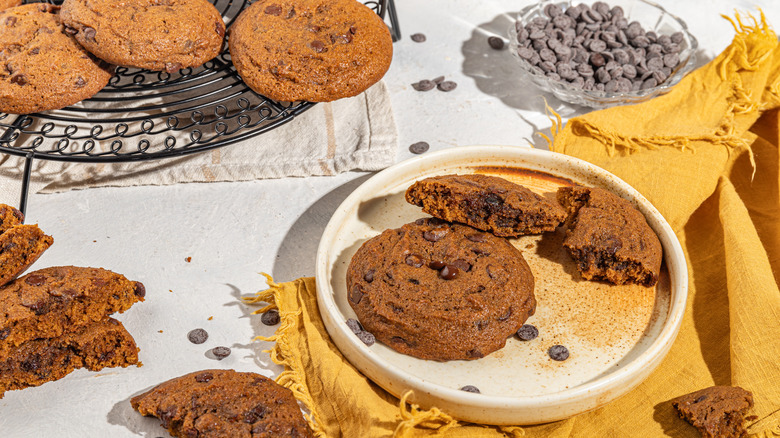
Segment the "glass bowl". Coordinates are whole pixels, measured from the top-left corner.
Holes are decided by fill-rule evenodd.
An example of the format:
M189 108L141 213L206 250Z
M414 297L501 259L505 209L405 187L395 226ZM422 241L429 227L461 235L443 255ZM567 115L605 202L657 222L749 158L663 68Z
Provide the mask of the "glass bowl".
M518 42L518 26L522 29L535 18L550 19L544 12L547 5L556 5L565 12L568 8L583 3L592 7L594 2L588 3L579 1L573 4L571 0L564 2L552 0L544 0L521 10L518 14L516 24L510 25L509 34L510 51L518 61L520 69L527 78L542 90L551 93L560 100L569 103L599 109L619 105L637 103L648 100L666 92L692 70L695 64L695 54L698 44L696 38L691 35L685 22L656 4L645 0L612 0L605 2L611 8L620 6L628 23L635 21L641 25L645 32L655 32L657 36L673 34L679 32L683 38L678 44L680 49L678 56L680 61L663 82L653 87L638 90L609 92L594 89L586 90L573 84L567 80L548 76L540 67L533 65L518 54L518 49L522 47Z

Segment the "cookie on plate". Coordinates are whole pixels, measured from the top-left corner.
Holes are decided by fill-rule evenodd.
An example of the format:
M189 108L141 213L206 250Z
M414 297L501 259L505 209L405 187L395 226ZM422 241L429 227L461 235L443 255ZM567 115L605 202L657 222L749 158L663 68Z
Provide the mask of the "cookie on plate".
M132 408L146 416L157 416L170 434L176 437L197 437L201 438L218 437L249 437L253 438L296 437L303 438L312 436L292 391L259 374L229 370L210 369L191 373L162 383L150 390L131 399Z
M0 399L5 391L37 386L50 381L58 380L78 368L86 368L92 371L98 371L107 367L125 367L138 363L138 349L134 340L121 323L111 318L103 320L79 327L73 332L68 332L53 338L37 338L25 342L0 357Z
M60 336L64 333L75 331L77 327L105 319L110 314L127 310L135 303L144 299L145 291L143 284L129 280L121 275L104 269L68 266L39 269L17 279L0 288L0 306L3 310L0 314L0 356L30 340L38 338L52 338Z
M53 238L47 235L36 225L17 225L8 229L0 235L0 286L4 285L22 273L33 263L50 247L53 242Z
M360 2L353 0L258 0L242 11L230 30L229 47L232 60L243 81L255 92L275 100L324 102L357 95L381 79L389 67L392 57L392 39L386 25L378 15Z
M80 45L76 40L66 33L58 15L59 7L44 3L32 3L0 11L0 64L5 68L0 68L0 113L24 114L62 108L92 96L107 85L113 73L113 67L95 58Z
M534 277L522 254L505 239L459 224L454 224L428 217L405 225L398 229L387 230L364 243L353 256L347 271L347 298L363 327L380 341L399 352L423 359L443 361L461 359L468 360L480 358L503 347L508 337L517 331L535 310Z
M589 280L602 279L616 284L635 283L650 287L655 285L659 276L662 259L662 246L657 236L647 223L644 216L626 200L603 189L577 186L559 188L557 196L560 203L569 210L572 219L567 230L563 245L576 262L582 277Z
M422 207L423 211L433 216L444 220L464 223L485 231L489 231L498 236L509 237L553 231L567 218L566 212L559 204L535 193L527 188L499 177L476 174L457 175L452 174L426 178L416 182L407 189L405 196L407 202Z
M744 424L745 420L744 415L753 405L753 398L750 392L740 387L724 386L713 386L678 397L672 400L672 406L677 410L680 417L696 427L704 438L737 438L748 435Z
M225 32L225 26L221 15L210 1L204 0L128 0L120 2L113 0L65 0L62 5L62 21L79 42L89 51L98 57L113 64L159 71L175 72L182 68L199 66L217 56L222 49Z

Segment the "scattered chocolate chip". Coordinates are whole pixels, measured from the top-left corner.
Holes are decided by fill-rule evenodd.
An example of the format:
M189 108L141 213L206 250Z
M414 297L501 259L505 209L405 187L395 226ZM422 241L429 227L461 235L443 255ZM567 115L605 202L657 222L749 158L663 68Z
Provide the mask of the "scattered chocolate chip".
M481 393L479 389L475 386L471 385L466 385L460 388L461 392L462 391L480 394Z
M10 78L10 83L22 86L27 84L27 80L25 75L21 74L16 74Z
M364 275L363 279L368 283L369 283L373 282L375 271L374 269L368 269Z
M517 335L521 340L525 341L529 341L535 339L539 335L538 329L533 325L529 324L525 324L517 330Z
M417 142L409 146L409 151L414 154L420 154L424 153L428 151L430 146L427 142L421 141L422 142Z
M414 84L412 84L413 88L418 91L428 91L433 89L436 85L435 83L429 80L425 79L422 80Z
M431 80L433 83L438 85L439 84L445 80L445 77L443 76L439 76Z
M200 344L204 343L208 339L208 335L207 331L201 328L197 328L192 330L187 334L188 340L194 344Z
M484 357L484 354L480 351L476 349L474 349L467 351L466 354L468 357L475 358L479 358Z
M349 300L354 304L359 304L362 299L363 295L362 289L359 285L355 285L351 290L349 294Z
M279 16L281 14L282 10L281 6L276 4L274 4L266 7L264 11L267 15Z
M280 321L280 315L278 309L271 309L261 314L261 321L264 325L271 326L278 324Z
M350 318L346 320L346 324L354 334L358 334L364 330L360 322L353 318Z
M426 231L423 234L423 238L428 241L432 242L436 242L443 238L448 232L446 229L436 229L432 230Z
M563 361L569 358L569 351L565 346L561 345L554 345L548 349L548 354L550 358L556 361Z
M78 33L78 30L72 27L68 26L64 26L64 31L65 33L70 35L74 35Z
M491 48L495 50L501 50L504 48L505 44L503 39L499 37L493 36L492 36L488 38L488 43Z
M259 404L254 407L248 411L244 413L243 417L243 421L248 424L253 424L264 418L267 413L267 407L262 404Z
M452 265L447 265L440 270L439 274L442 279L447 280L453 280L458 277L459 273L459 269Z
M231 354L231 352L230 348L222 346L219 346L212 349L211 352L215 357L217 360L221 360L227 357Z
M486 236L482 233L475 233L467 236L465 237L469 240L473 242L477 242L481 243L486 241Z
M374 335L371 333L364 330L362 331L356 334L356 335L362 342L368 346L370 346L374 344L376 340Z
M207 382L213 379L213 375L209 372L204 372L197 374L195 377L196 382L203 383Z
M410 36L410 39L415 42L422 43L420 42L425 42L427 38L426 37L424 34L420 33L415 33Z
M511 306L510 306L505 313L505 314L499 317L498 318L499 321L505 321L510 318L513 312L513 310Z
M453 90L457 87L457 83L453 81L443 81L437 85L437 88L441 91L448 92Z
M5 23L6 26L12 26L17 22L17 18L13 16L10 16L6 18Z
M694 400L693 403L699 403L709 397L705 394L706 395L703 395Z
M296 12L294 7L291 7L291 8L288 12L285 17L287 19L289 19L295 16L296 14Z
M90 27L84 27L82 31L86 40L90 42L95 42L96 31L94 28Z
M357 28L354 26L350 26L349 31L352 35L356 34Z
M470 263L465 260L461 259L458 259L453 262L452 261L452 266L454 266L460 270L465 272L469 272L471 270L472 266Z
M446 263L443 261L431 261L428 266L432 269L436 270L440 270L446 266Z

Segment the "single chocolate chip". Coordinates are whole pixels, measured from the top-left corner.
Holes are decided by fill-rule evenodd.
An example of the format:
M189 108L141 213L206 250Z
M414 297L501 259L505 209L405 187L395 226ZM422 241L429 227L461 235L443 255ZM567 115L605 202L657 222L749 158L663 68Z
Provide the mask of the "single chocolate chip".
M360 322L353 318L350 318L346 320L346 324L354 334L358 334L364 330Z
M364 281L365 281L368 283L369 283L373 282L375 271L374 269L371 269L367 270L363 277Z
M268 410L266 406L262 404L258 404L248 411L244 413L243 417L243 421L248 424L253 424L264 418Z
M440 270L442 269L446 266L446 262L442 261L432 261L427 265L432 269L436 270Z
M418 91L427 91L431 90L436 87L435 83L429 80L425 79L424 79L414 84L412 84L413 88Z
M459 269L452 265L447 265L441 269L439 274L442 279L447 280L453 280L458 277L459 273Z
M144 298L146 293L145 286L140 282L135 282L134 292L134 296L135 295L140 298Z
M421 141L422 142L417 142L409 146L409 151L412 153L416 154L420 154L424 153L428 151L430 146L427 142Z
M484 233L475 233L467 236L465 237L469 240L473 242L479 242L481 243L486 241L487 239Z
M491 48L495 50L501 50L503 49L505 44L502 38L494 36L492 36L488 38L488 43Z
M175 63L167 62L165 65L165 71L168 73L174 73L178 71L183 67L180 63Z
M521 340L525 341L529 341L534 339L538 336L539 332L537 328L533 325L529 324L525 324L517 330L517 335Z
M435 229L433 230L425 231L423 234L423 238L428 241L432 242L436 242L441 239L449 232L445 229Z
M271 326L278 324L280 321L280 315L278 309L271 309L261 314L261 321L264 325Z
M433 83L438 85L438 84L442 83L445 79L445 77L443 76L439 76L431 80Z
M279 5L274 4L266 7L264 11L267 15L279 16L281 14L282 10L281 6Z
M215 21L215 31L220 37L220 38L224 37L225 33L225 28L224 24L221 20L219 21Z
M43 275L39 274L29 274L25 279L25 283L26 283L33 286L39 286L45 283L46 279L47 278Z
M17 22L17 18L13 16L11 16L6 18L5 23L8 26L12 26Z
M505 313L505 314L499 317L498 318L499 321L505 321L510 318L513 312L513 310L511 306L510 306Z
M0 341L5 340L9 335L11 330L9 329L11 328L5 328L1 330L0 331Z
M12 84L16 84L22 86L27 84L27 80L25 75L23 74L16 74L9 79Z
M468 357L475 358L479 358L484 357L484 354L480 351L477 349L474 349L467 351L466 354Z
M212 349L211 352L215 357L217 360L221 360L227 357L231 354L231 349L227 347L223 346L219 346Z
M362 289L359 285L355 285L351 290L349 296L349 300L354 304L359 304L362 299L363 295Z
M374 344L376 340L375 336L371 333L364 330L358 333L356 333L356 335L365 345L370 346Z
M204 343L208 339L208 335L207 331L201 328L197 328L190 331L187 336L189 341L195 344L200 344Z
M316 40L314 40L308 45L317 53L323 53L327 51L327 48L326 48L324 43L320 41Z
M550 358L556 361L563 361L569 358L569 351L565 346L561 345L554 345L548 349L548 354Z
M471 270L472 266L470 263L465 260L461 259L458 259L453 262L452 261L452 265L461 270L465 272L469 272Z
M466 385L460 388L461 392L462 391L480 394L481 393L479 389L476 387L472 385ZM555 5L550 5L553 6Z
M415 42L422 43L420 42L425 42L427 38L426 37L424 34L420 33L415 33L410 36L410 39Z
M708 396L706 394L699 397L693 401L694 405L696 403L698 403L708 398Z
M76 81L75 84L78 87L82 87L87 84L84 78L80 76L78 76Z
M457 87L457 83L453 81L444 81L437 85L437 88L441 91L448 92L453 90Z
M357 30L356 26L352 25L354 26L350 26L349 31L350 33L354 35L354 33L355 35Z
M213 375L209 372L204 372L197 374L195 377L196 382L203 383L207 382L213 379Z
M293 5L284 18L289 19L295 16L296 14L296 12L294 7Z
M94 28L90 27L84 27L82 31L86 40L91 42L95 42L96 31Z
M405 263L410 266L417 268L421 267L424 263L422 258L420 255L414 254L409 254L405 259Z

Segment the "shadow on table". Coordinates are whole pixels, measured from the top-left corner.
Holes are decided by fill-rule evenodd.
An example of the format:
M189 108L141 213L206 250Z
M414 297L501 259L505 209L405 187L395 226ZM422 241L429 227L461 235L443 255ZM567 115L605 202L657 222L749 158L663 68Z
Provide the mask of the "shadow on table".
M273 277L277 282L289 281L306 276L314 276L316 268L315 264L317 251L322 234L329 220L343 200L365 181L373 175L373 173L361 176L334 189L318 200L300 216L288 231L279 250L273 269Z
M166 429L162 428L160 424L160 420L154 417L147 417L143 416L132 408L130 401L131 398L141 394L155 387L151 386L133 394L129 397L115 404L109 412L107 416L107 421L109 424L123 426L136 435L148 438L154 438L166 435Z

